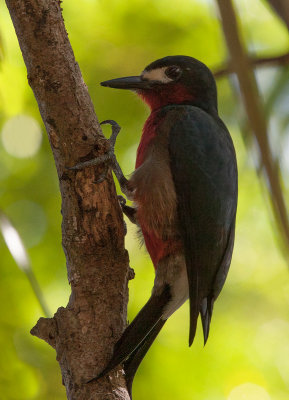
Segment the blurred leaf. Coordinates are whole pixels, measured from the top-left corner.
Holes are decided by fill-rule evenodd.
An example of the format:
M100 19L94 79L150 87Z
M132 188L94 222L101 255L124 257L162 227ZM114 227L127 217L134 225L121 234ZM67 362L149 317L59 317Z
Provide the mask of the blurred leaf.
M279 16L285 23L286 24L288 29L289 29L289 4L288 0L268 0L268 1L271 6Z
M4 49L3 45L2 36L0 32L0 63L4 58Z

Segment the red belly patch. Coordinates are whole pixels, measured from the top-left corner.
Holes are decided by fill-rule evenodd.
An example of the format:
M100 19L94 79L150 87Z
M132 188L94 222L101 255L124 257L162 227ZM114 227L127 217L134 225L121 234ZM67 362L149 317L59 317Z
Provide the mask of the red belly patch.
M156 268L160 260L167 256L176 252L180 250L182 246L181 245L180 241L171 239L165 240L165 241L160 238L158 238L154 232L148 232L142 227L141 227L145 242L148 253L149 253L155 268Z

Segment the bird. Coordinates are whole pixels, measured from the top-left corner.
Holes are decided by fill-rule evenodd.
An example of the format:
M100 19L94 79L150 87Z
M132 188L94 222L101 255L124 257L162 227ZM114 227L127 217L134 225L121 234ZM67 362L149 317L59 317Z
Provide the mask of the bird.
M119 364L123 364L129 394L132 398L132 385L135 374L146 353L169 317L189 299L190 317L189 346L193 344L199 315L201 320L205 345L208 338L214 303L222 290L230 266L234 244L238 189L238 176L235 150L229 131L218 115L217 90L213 74L205 64L191 56L168 56L150 63L140 75L107 80L100 84L105 87L132 90L150 107L150 114L144 125L136 156L135 170L129 179L124 178L120 166L116 172L122 190L129 200L133 200L133 207L128 206L123 198L120 202L123 212L139 227L155 270L155 280L150 298L135 318L126 328L115 346L111 360L101 373L90 381L96 380L106 375Z

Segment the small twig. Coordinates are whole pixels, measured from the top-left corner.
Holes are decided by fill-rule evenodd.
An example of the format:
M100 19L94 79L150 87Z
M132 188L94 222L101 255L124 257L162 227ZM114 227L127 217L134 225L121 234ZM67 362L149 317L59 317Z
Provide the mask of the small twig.
M248 54L248 62L250 63L251 67L263 67L279 65L285 65L289 64L289 52L284 54L276 56L260 57L252 57ZM220 78L229 74L235 73L234 69L231 64L229 64L218 68L214 73L215 78Z
M268 1L271 6L282 20L283 20L289 31L289 4L288 0L268 0Z
M273 158L269 143L265 116L263 110L255 77L253 73L251 64L244 49L239 35L236 16L234 10L233 5L231 0L224 1L222 0L217 0L221 15L224 34L231 57L231 67L237 75L249 123L252 129L252 132L256 139L260 152L263 171L268 182L272 209L281 233L281 236L285 244L284 248L289 248L289 229L288 216L279 176L279 165Z

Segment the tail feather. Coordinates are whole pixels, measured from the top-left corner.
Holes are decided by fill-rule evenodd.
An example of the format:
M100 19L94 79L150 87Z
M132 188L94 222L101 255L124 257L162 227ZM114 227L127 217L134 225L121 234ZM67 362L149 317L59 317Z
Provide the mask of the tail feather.
M198 316L199 315L199 311L194 308L191 304L191 301L190 304L190 322L189 341L189 346L190 348L194 340L196 332Z
M160 319L150 332L142 343L129 357L124 363L125 377L128 391L131 399L132 399L132 386L134 378L138 368L146 354L149 349L154 341L156 337L164 325L167 320Z
M210 325L212 315L213 307L213 301L212 299L204 298L202 301L200 309L203 330L204 340L204 346L206 343L209 335Z
M171 298L170 287L167 285L159 296L153 295L151 297L132 322L125 330L115 346L112 358L104 370L96 377L90 380L89 382L97 380L104 376L117 366L132 356L131 363L133 360L133 355L142 354L141 347L146 338L147 338L161 320L164 308ZM140 363L146 352L150 346L148 346L139 362ZM140 353L137 352L140 348ZM153 338L153 332L151 336Z
M189 301L190 311L190 320L189 341L189 346L190 348L194 340L196 332L199 313L199 303L198 298L199 300L198 289L198 283L197 279L193 280L192 279L192 278L188 280L192 282L189 287L190 303Z

